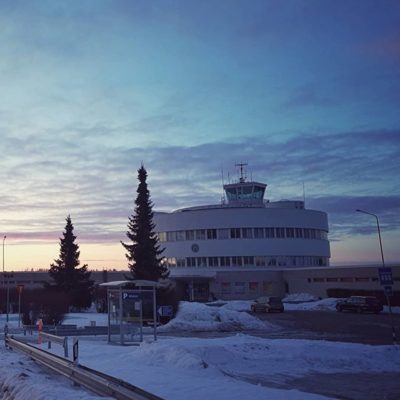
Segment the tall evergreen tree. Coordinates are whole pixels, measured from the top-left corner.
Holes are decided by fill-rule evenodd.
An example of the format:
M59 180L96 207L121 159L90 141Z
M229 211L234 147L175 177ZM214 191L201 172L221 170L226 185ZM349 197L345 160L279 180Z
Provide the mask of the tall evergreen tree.
M134 214L129 217L127 236L132 243L127 244L122 242L123 247L127 250L126 256L133 279L137 279L152 280L156 281L161 278L166 278L169 274L168 268L162 264L163 257L160 256L164 250L160 248L159 242L154 230L152 203L150 199L150 194L147 184L147 172L142 164L138 171L138 178L139 182L137 190L137 197L135 201L135 205Z
M59 257L50 267L49 274L54 282L54 286L61 291L67 294L71 306L78 308L85 308L91 305L94 281L90 279L91 272L87 270L86 264L79 268L80 263L79 258L80 254L79 247L75 242L76 237L73 233L74 228L69 215L67 216L65 230L63 233L63 238L60 238L60 253Z

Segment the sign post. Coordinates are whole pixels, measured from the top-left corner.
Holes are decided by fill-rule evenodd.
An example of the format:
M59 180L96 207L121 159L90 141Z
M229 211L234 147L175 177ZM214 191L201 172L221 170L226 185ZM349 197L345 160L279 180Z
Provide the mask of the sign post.
M380 285L383 286L384 292L389 309L389 312L391 317L392 333L393 343L396 343L396 335L393 318L391 306L390 297L393 296L393 281L392 268L384 266L379 268L378 269Z
M19 285L21 284L17 285L18 299L18 327L20 327L21 317L21 298L22 292L24 288L24 285Z

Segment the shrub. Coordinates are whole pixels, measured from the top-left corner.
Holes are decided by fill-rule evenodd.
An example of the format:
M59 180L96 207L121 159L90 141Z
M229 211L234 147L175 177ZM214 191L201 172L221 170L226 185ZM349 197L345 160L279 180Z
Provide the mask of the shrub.
M65 314L68 310L68 299L66 293L58 292L50 288L47 289L42 289L26 290L23 295L21 305L22 318L23 324L37 324L38 319L42 319L43 323L47 325L58 324L62 323Z

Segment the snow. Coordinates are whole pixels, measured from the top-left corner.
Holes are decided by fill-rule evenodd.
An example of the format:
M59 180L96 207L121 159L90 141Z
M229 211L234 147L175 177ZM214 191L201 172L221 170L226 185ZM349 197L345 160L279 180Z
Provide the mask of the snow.
M212 306L195 303L182 303L176 318L168 324L158 329L165 332L155 342L149 334L139 346L121 346L108 344L105 336L79 338L79 363L127 381L167 400L202 400L206 398L225 400L262 399L309 400L322 400L328 397L294 390L289 386L281 389L271 388L274 383L283 387L288 380L316 373L332 374L337 372L362 373L380 373L385 372L400 373L400 346L373 346L361 344L332 342L316 340L280 339L267 339L240 333L244 330L274 330L275 326L260 321L247 313L251 301L236 301ZM93 400L99 397L73 385L66 379L50 371L46 372L26 356L6 349L0 344L0 396L14 400L71 399ZM95 320L97 325L107 325L107 315L94 313L73 313L66 316L65 323L86 326ZM285 303L286 308L310 310L333 310L337 299L324 299L316 301L295 304ZM225 331L230 333L224 337L172 337L173 333L178 330L188 334L198 331ZM18 326L17 315L10 315L10 327ZM61 346L54 345L51 351L62 356ZM6 316L0 315L0 326L3 330ZM47 345L36 345L47 350Z
M310 294L306 293L293 293L295 294L290 294L285 297L282 301L285 303L300 303L305 302L314 301L318 300L318 298Z
M176 317L167 324L159 328L159 332L186 331L222 331L226 332L239 331L246 329L257 330L272 330L277 328L270 323L261 321L247 313L237 311L226 306L214 307L199 303L181 302Z

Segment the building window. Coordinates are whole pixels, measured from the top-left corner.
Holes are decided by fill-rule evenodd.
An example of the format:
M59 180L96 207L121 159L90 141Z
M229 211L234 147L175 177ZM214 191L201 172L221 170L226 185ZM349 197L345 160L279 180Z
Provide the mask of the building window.
M218 229L218 239L229 239L230 237L230 230L228 229Z
M330 277L326 278L326 281L329 282L337 282L338 280L338 278Z
M166 242L167 238L166 232L161 232L157 233L157 235L159 239L160 242Z
M252 256L244 256L243 258L243 262L244 266L253 266L254 264L254 257Z
M353 282L353 278L351 277L343 277L339 279L341 280L339 281L344 282Z
M294 228L286 228L286 237L289 238L294 238Z
M230 257L224 256L226 257L220 257L220 266L230 266Z
M326 280L323 278L313 278L313 281L316 282L323 282Z
M302 256L297 256L296 259L296 265L301 266L305 265L304 264L304 257Z
M355 280L357 282L369 282L369 278L367 277L356 277Z
M244 294L245 292L245 283L243 282L235 282L235 294Z
M217 233L216 229L207 229L207 239L216 239L217 237Z
M287 261L285 256L282 256L278 257L278 265L281 266L285 266L287 265Z
M304 228L304 238L306 239L310 239L310 229L306 228L305 230Z
M177 231L176 234L176 240L179 241L184 241L186 238L185 231Z
M285 228L276 228L276 237L279 238L284 238L285 236Z
M254 238L264 238L265 234L264 236L264 228L254 228Z
M237 237L237 239L241 238L241 229L239 228L231 228L230 231L230 236L232 239L236 239Z
M269 227L267 228L265 228L265 237L268 238L274 238L275 236L275 228Z
M184 267L186 266L186 262L185 258L178 258L177 257L176 262L177 267Z
M262 267L266 265L266 260L264 256L256 256L254 257L255 263L255 265L258 267Z
M193 230L187 230L186 233L186 240L194 241L195 239L195 231Z
M208 266L211 267L217 267L218 265L218 257L209 257L208 260Z
M189 267L195 267L196 265L196 258L194 257L188 257L186 260L186 265Z
M170 242L176 241L176 232L172 231L173 232L167 232L167 241L171 241Z
M315 239L317 238L316 235L316 230L314 229L310 229L310 235L311 239Z
M268 262L268 266L275 266L277 265L277 261L275 257L269 257L271 258L267 258Z
M301 228L295 228L296 236L296 238L303 238L303 229Z
M197 267L206 267L207 265L207 258L205 257L197 257Z
M242 228L242 238L253 238L253 229L251 228Z
M195 232L196 236L196 240L205 240L205 230L203 229L199 230L196 230Z
M230 282L221 282L221 293L223 294L227 294L231 293L231 286Z
M168 266L171 267L176 267L176 258L168 258L167 261Z
M238 266L242 266L242 257L240 256L232 256L231 259L232 266L236 267Z
M249 291L253 293L258 291L258 282L249 282Z

